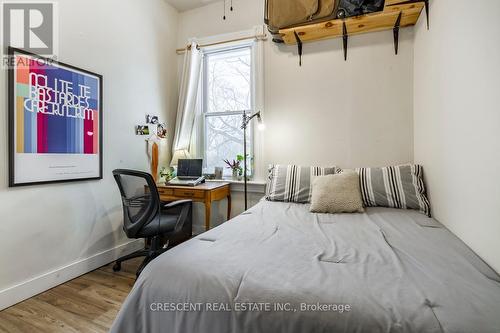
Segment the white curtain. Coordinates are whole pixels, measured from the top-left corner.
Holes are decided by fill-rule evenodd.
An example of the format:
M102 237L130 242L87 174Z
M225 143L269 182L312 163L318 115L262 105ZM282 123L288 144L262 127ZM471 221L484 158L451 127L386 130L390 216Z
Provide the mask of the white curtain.
M183 67L182 76L180 82L179 102L178 107L175 134L173 145L173 153L180 150L189 151L196 113L199 83L201 75L202 53L198 48L198 44L192 41L191 47L186 50Z

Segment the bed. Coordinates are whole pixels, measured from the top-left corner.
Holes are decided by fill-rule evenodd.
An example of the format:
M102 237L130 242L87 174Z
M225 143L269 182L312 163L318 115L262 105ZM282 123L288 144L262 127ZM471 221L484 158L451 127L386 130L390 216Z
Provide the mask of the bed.
M171 250L154 260L142 273L115 320L111 331L116 333L161 332L177 333L214 332L371 332L500 332L500 277L462 242L436 221L416 211L369 207L364 214L311 214L308 205L262 201L244 214Z

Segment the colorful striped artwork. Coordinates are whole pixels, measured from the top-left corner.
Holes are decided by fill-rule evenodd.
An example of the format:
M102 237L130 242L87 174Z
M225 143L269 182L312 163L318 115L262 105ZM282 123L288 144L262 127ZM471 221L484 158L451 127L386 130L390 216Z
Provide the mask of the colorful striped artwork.
M9 63L8 67L9 83L9 186L21 186L45 183L103 179L102 127L102 76L95 73L33 54L20 49L9 47Z
M86 73L39 61L37 58L19 54L15 56L15 106L16 128L16 153L23 154L99 154L99 125L100 113L99 78Z

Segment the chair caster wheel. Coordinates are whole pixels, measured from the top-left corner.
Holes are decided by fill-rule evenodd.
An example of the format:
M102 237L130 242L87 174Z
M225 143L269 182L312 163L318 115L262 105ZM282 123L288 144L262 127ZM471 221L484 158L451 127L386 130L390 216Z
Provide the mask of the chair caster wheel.
M113 269L114 272L117 272L121 270L121 263L115 263L115 264L112 269Z

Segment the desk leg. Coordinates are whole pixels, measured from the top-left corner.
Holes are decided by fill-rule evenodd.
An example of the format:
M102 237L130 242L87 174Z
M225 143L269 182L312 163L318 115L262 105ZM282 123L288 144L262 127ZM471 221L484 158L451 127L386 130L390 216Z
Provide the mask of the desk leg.
M231 216L231 197L230 192L227 197L227 220L230 220Z
M205 223L206 231L210 230L210 226L211 210L211 201L207 200L205 200Z

